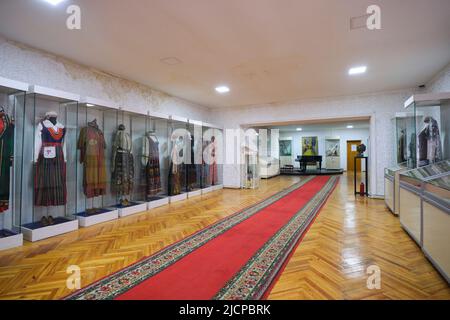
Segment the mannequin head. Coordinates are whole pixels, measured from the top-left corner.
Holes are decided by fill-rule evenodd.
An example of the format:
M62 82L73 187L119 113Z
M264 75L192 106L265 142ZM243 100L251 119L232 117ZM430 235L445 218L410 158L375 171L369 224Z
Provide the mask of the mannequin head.
M120 124L118 128L118 130L123 131L125 131L126 127L124 126L126 125Z
M56 125L57 121L57 116L58 116L56 112L54 111L50 111L45 114L45 119L50 121L53 125Z

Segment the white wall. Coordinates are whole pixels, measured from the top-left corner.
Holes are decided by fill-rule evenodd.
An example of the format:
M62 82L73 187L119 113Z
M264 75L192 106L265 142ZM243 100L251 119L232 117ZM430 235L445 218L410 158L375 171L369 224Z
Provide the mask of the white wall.
M298 167L299 164L294 162L297 156L302 154L301 145L301 141L302 137L312 137L317 136L319 143L319 155L323 155L323 161L322 166L326 168L325 153L325 139L331 137L340 137L340 167L347 171L347 140L361 140L367 147L369 144L369 137L370 133L369 129L329 129L327 130L308 131L296 132L280 132L280 140L289 140L286 138L292 138L292 150L291 163Z
M172 96L138 83L106 74L99 71L76 63L49 53L25 46L19 43L0 38L0 76L11 79L61 90L81 95L114 102L120 106L125 107L131 111L151 111L180 116L195 120L210 122L211 112L209 108Z

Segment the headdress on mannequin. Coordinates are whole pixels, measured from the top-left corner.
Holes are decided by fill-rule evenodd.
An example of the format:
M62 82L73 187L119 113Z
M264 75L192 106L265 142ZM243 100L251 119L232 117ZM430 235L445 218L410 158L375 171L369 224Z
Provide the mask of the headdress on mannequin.
M50 111L46 113L45 116L46 119L55 118L57 118L58 115L57 112L53 111Z

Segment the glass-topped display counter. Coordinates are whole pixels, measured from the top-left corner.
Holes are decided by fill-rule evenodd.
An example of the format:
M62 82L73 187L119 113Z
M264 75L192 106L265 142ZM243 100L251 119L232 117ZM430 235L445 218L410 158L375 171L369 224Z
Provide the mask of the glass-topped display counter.
M400 188L399 199L400 203L399 210L401 224L417 243L420 244L422 240L421 213L423 189L426 182L446 174L449 172L450 166L450 161L446 160L426 166L400 173Z
M441 93L419 94L410 97L404 104L406 112L414 114L414 128L413 132L407 134L407 145L411 147L412 159L413 160L408 162L408 167L412 169L418 167L426 166L446 159L450 159L450 141L449 137L450 131L450 92L445 92ZM415 143L415 148L412 147Z
M448 247L450 243L450 173L429 179L424 182L423 193L423 242L422 247L426 255L447 281L450 282L450 251Z
M23 244L23 236L21 232L22 217L20 192L21 190L22 148L22 141L16 137L18 128L16 122L20 120L21 111L25 106L25 93L28 89L28 84L10 80L0 77L0 251L20 246Z
M399 174L404 171L408 169L401 165L397 165L389 168L385 168L384 182L385 188L385 202L388 207L394 214L398 215L399 207Z

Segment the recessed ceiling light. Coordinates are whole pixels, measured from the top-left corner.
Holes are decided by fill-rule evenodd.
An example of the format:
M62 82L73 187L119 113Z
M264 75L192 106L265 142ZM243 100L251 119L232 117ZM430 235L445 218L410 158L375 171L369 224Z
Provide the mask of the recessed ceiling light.
M214 89L217 91L217 92L222 94L230 92L230 88L226 86L219 86Z
M46 2L55 6L65 1L66 0L43 0Z
M182 62L181 60L175 57L167 57L160 60L160 61L165 64L172 66L173 65L181 64Z
M302 131L304 129L300 128L297 128L296 131Z
M352 129L355 127L353 125L349 125L348 124L347 129Z
M351 75L355 75L365 73L367 71L367 67L365 66L357 66L359 67L354 67L350 69L349 68L348 74Z

